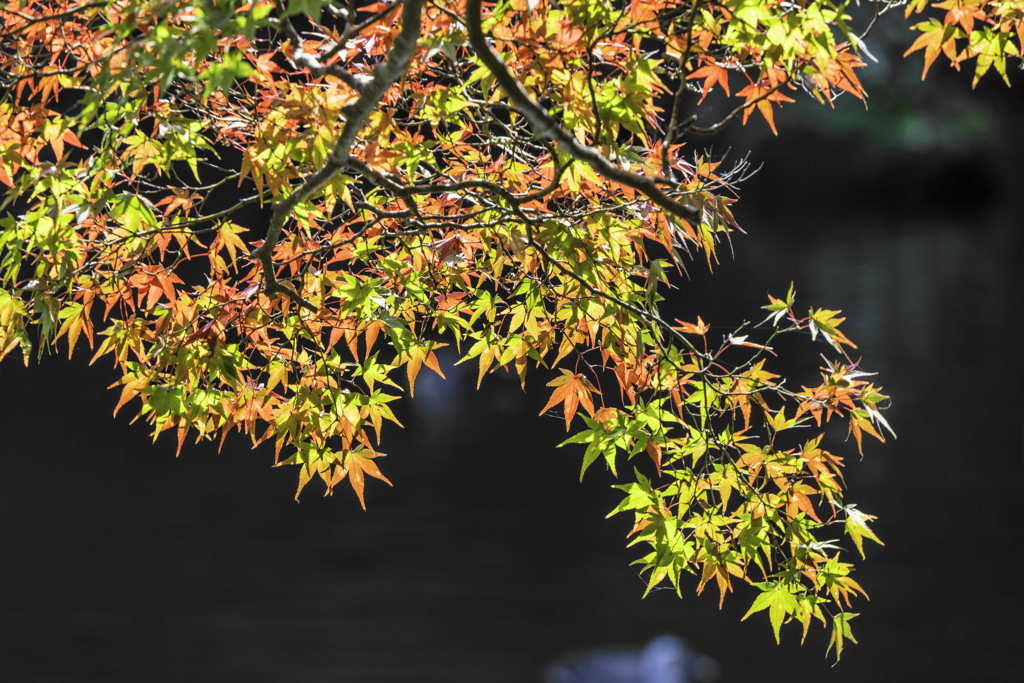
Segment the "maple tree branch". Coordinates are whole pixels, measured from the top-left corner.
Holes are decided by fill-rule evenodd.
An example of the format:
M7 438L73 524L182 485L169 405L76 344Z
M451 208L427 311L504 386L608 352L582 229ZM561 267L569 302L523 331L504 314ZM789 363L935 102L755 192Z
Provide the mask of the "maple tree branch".
M275 204L265 240L261 246L251 252L250 256L260 261L262 265L265 293L270 296L280 293L284 294L301 306L315 312L317 308L289 286L277 280L271 253L279 238L286 222L296 207L328 183L337 172L349 165L351 148L364 121L377 106L390 86L406 72L421 33L420 13L425 0L406 0L402 12L402 28L386 59L375 67L372 79L364 86L359 100L343 108L346 122L329 157L321 168L302 183L285 199Z
M411 185L402 185L391 174L375 171L362 161L357 159L350 159L348 165L379 184L384 185L403 198L415 195L434 195L476 188L486 189L500 196L512 207L517 207L527 202L541 198L555 190L567 166L556 166L552 181L544 187L527 194L515 194L499 183L477 178L440 184L434 183Z
M664 135L661 155L662 167L662 173L667 177L674 178L669 159L669 150L678 135L679 121L679 115L682 105L683 96L687 88L687 83L684 69L690 58L693 44L692 34L694 23L693 19L700 5L700 2L694 2L688 17L687 24L686 47L685 53L678 60L680 71L680 83L674 95L671 111L670 121Z
M342 110L346 117L345 125L329 159L329 163L336 163L342 168L349 160L351 147L366 118L377 106L390 86L405 74L414 52L421 33L420 14L425 0L406 0L402 13L402 29L388 55L387 59L376 67L371 81L365 85L359 100L346 106Z
M508 96L532 126L535 136L555 142L574 159L586 163L603 176L639 191L655 204L672 214L688 220L700 217L700 209L673 199L660 189L655 178L632 173L614 164L602 155L599 150L581 143L571 134L559 125L524 88L522 84L506 67L501 58L489 44L482 28L482 0L466 0L466 24L468 40L473 50Z

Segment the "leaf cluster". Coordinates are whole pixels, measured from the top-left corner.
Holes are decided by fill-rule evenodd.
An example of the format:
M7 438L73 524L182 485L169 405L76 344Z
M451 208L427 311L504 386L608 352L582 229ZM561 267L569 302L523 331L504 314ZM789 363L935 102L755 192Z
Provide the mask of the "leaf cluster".
M1007 59L1011 57L1021 60L1024 46L1024 4L1015 0L989 2L985 0L950 0L930 4L925 0L913 0L906 5L905 14L908 18L913 14L923 14L929 7L945 11L940 19L934 15L912 27L920 34L903 56L920 50L924 51L923 79L941 52L958 71L962 63L975 59L975 69L971 87L976 86L981 77L993 66L1009 87L1010 83L1007 73Z

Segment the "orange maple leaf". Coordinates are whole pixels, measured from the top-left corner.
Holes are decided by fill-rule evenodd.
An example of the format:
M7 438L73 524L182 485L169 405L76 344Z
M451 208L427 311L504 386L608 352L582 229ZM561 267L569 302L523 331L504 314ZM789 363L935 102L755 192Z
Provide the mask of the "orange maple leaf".
M950 60L954 67L959 68L955 40L964 36L956 25L950 24L943 25L934 18L926 22L919 23L912 28L924 31L911 46L903 55L905 57L916 51L921 49L925 50L922 81L940 52L944 53ZM931 29L924 32L925 28Z
M935 3L933 7L949 10L944 18L944 23L948 25L959 24L965 31L969 33L973 31L975 19L984 22L988 17L985 11L979 7L966 5L962 0L946 0L945 2Z
M705 79L702 89L702 94L698 104L702 103L716 83L720 84L726 93L731 96L728 80L729 73L726 69L714 63L709 63L687 76L687 80L704 77Z
M762 80L747 86L737 93L737 97L745 95L748 105L756 102L755 106L768 123L774 134L778 135L774 122L774 116L771 102L793 102L794 100L783 94L776 89L779 85L773 85L767 80ZM754 108L749 106L744 110L743 124L745 125Z
M686 333L691 334L704 335L709 331L710 327L698 316L697 323L690 323L677 319L676 322L680 324L674 328Z
M579 405L582 404L589 415L593 416L594 408L591 393L600 393L586 377L579 373L575 374L562 368L563 375L548 383L548 387L556 387L548 402L540 412L542 415L559 402L563 403L563 410L565 418L567 432Z
M362 509L367 510L364 498L364 486L366 474L383 481L389 485L393 485L381 472L373 459L377 457L382 457L386 454L363 449L347 452L344 462L344 466L336 470L330 484L331 488L348 476L350 484L359 499Z
M166 206L162 216L168 216L175 211L180 208L184 215L188 215L191 211L195 202L203 197L197 193L187 190L179 188L169 187L173 195L167 196L154 203L154 206Z

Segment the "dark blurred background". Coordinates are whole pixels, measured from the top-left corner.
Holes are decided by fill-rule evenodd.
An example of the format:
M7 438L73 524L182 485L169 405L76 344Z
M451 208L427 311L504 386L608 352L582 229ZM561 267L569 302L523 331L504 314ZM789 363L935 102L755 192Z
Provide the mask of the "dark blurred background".
M720 663L722 683L792 681L1021 681L1021 512L1024 489L1024 402L1021 398L1022 232L1024 77L1014 70L1010 91L991 73L971 92L970 77L936 63L928 81L920 83L920 58L899 59L909 40L868 42L879 59L865 74L871 109L846 96L832 110L811 104L791 105L777 115L778 139L757 119L713 142L716 150L748 150L763 170L741 187L736 213L748 234L733 238L735 254L707 274L695 263L692 281L665 306L728 328L757 316L768 292L780 295L795 281L799 304L844 310L845 330L894 402L887 416L900 438L868 447L862 461L847 443L849 499L879 518L874 528L887 545L871 545L855 576L871 596L851 625L861 644L847 647L838 666L824 656L828 633L816 626L802 647L798 625L784 627L782 645L775 645L765 612L739 622L755 594L740 585L720 612L713 589L701 597L658 591L641 600L644 582L629 565L639 552L624 547L629 517L604 518L619 501L609 475L596 469L578 484L580 450L553 448L565 435L559 420L536 417L546 398L540 380L526 396L507 377L491 376L477 395L474 372L451 371L446 384L421 376L420 399L402 414L407 428L386 435L384 470L396 487L369 480L366 513L343 485L335 498L320 498L313 483L298 505L292 500L297 470L270 468L273 452L230 439L221 453L208 446L187 447L176 461L173 439L152 444L143 425L110 417L116 398L109 369L49 357L27 369L9 358L0 371L0 681L181 681L538 682L547 666L566 653L604 646L639 646L662 632L679 635Z

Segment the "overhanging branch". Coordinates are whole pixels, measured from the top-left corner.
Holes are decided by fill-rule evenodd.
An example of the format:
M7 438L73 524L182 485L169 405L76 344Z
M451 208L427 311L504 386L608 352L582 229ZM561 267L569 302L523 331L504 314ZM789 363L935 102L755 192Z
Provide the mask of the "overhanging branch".
M481 13L483 0L467 0L466 21L467 33L470 45L478 57L491 72L510 100L520 111L528 121L537 137L553 141L573 158L589 165L598 173L612 180L637 190L662 209L674 215L687 220L697 219L700 215L700 209L675 200L660 189L654 178L629 172L608 160L597 149L581 143L570 133L563 128L534 100L515 76L509 72L501 58L491 47L483 31Z

